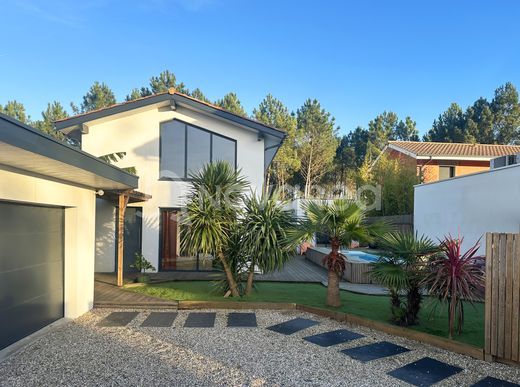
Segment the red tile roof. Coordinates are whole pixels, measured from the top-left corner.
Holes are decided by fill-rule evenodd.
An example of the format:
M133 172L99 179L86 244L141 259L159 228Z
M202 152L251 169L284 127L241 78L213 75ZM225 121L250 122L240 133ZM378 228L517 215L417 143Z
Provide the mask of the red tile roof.
M492 158L506 155L510 155L520 153L520 146L514 145L479 144L457 143L425 142L403 141L389 141L388 144L394 148L396 147L419 156L427 156L438 157L442 156L457 157L475 157Z

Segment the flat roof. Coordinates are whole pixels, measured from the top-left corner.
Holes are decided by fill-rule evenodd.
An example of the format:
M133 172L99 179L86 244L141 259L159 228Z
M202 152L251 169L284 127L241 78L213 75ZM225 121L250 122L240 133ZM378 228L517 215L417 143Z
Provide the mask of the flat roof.
M95 189L135 189L138 185L138 177L123 170L77 148L60 141L42 132L4 114L0 113L0 169L12 169L72 184Z

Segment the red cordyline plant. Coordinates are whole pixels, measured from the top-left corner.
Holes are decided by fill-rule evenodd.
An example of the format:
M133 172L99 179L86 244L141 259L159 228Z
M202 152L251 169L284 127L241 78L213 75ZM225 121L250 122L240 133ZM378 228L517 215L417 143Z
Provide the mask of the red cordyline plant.
M429 261L427 268L427 274L423 281L423 285L428 289L430 294L436 296L443 303L448 303L449 333L449 337L452 338L454 330L455 320L457 321L457 334L461 333L464 321L464 302L466 301L472 304L476 301L481 301L483 296L485 285L484 272L479 261L475 256L480 246L480 239L470 248L465 253L461 254L461 246L464 238L454 238L448 234L440 244L441 253Z

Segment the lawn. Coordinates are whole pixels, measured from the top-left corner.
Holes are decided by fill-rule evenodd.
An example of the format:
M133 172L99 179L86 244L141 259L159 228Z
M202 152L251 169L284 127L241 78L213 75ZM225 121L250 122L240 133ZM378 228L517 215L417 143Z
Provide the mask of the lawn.
M215 292L214 284L209 281L178 281L158 284L150 284L139 287L132 287L127 290L172 300L215 301L281 302L299 304L330 309L325 306L326 290L324 286L317 284L269 282L258 282L252 295L243 297L239 299L225 298ZM342 307L336 310L382 322L389 322L390 312L388 296L373 296L341 291ZM484 304L479 303L474 307L466 304L464 329L461 335L455 336L455 340L483 348L484 342ZM430 318L430 309L431 299L426 299L423 303L423 307L420 313L420 324L409 328L439 336L447 337L447 307L438 307L435 315Z

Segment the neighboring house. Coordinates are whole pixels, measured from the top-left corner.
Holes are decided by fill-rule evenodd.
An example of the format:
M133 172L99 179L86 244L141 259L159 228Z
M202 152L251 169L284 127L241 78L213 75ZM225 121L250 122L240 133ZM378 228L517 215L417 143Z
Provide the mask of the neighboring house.
M477 144L455 143L421 142L405 141L389 141L383 151L392 158L397 158L410 165L417 168L418 175L422 176L423 182L427 183L446 179L467 174L489 170L490 166L490 160L496 157L520 153L520 146L508 145Z
M429 183L415 186L414 199L414 222L415 230L420 234L424 234L436 241L449 234L455 237L464 237L464 249L468 248L481 238L481 247L478 254L485 255L485 232L519 233L520 229L520 164L515 164L478 173L458 177L448 180Z
M135 188L138 184L138 178L89 154L58 141L43 133L0 113L0 358L14 350L19 340L63 318L76 318L92 308L94 295L94 264L96 193L102 189L108 194Z
M159 271L178 270L213 270L213 260L209 257L189 257L180 250L180 227L178 219L189 185L189 174L199 170L204 164L218 160L228 161L233 167L238 168L251 184L253 191L261 193L265 171L270 164L285 136L284 132L195 99L170 89L169 91L69 118L56 122L56 128L79 140L83 150L98 156L116 152L126 152L126 156L116 164L121 167L135 167L139 176L139 191L152 196L149 200L141 204L131 204L126 210L124 269L130 272L135 252L141 252ZM105 201L101 197L96 206L96 272L115 272L116 253L115 238L115 221L117 209L112 202Z

